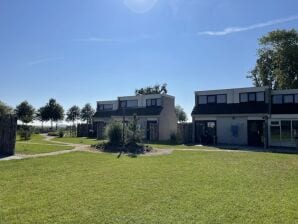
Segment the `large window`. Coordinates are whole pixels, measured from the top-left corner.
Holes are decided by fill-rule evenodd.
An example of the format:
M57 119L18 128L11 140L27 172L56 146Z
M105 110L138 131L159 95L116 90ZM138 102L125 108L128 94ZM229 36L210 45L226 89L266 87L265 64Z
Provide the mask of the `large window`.
M271 143L272 141L273 145L276 145L281 146L279 145L288 146L293 146L293 145L295 142L295 138L297 138L298 136L298 120L278 120L274 121L271 121L270 127L271 139Z
M285 121L281 121L281 141L286 142L290 142L291 140L291 121L289 120L283 120Z
M263 92L257 92L256 95L256 101L259 102L264 102L265 100L265 93Z
M138 100L128 100L127 103L127 107L131 108L135 108L138 107Z
M264 102L265 100L265 93L263 92L251 92L247 93L240 93L240 103L255 102Z
M283 102L286 103L294 103L294 95L284 95L283 101L284 100Z
M248 102L248 94L246 93L240 93L240 101L241 103L245 103Z
M100 104L99 106L99 110L113 110L113 104Z
M298 138L298 121L292 121L292 134L293 138Z
M199 104L207 104L207 96L199 96Z
M216 102L216 96L214 95L211 95L207 96L207 103L210 104L215 104Z
M298 94L295 94L295 103L298 103Z
M147 99L146 102L146 106L148 107L161 106L161 99L159 98L157 99Z
M282 104L283 101L282 96L283 95L273 95L272 98L272 103L275 104Z
M218 104L222 104L223 102L223 104L227 103L227 95L225 94L220 94L222 95L217 95L217 102Z
M227 103L227 95L225 94L220 94L216 95L206 95L198 96L198 104L223 104Z

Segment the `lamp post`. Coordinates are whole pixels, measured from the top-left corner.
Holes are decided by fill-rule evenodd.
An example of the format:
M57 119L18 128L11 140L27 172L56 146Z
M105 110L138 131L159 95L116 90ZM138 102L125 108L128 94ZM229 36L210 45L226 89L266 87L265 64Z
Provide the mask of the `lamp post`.
M120 105L122 106L122 111L123 119L122 124L123 122L122 129L122 151L124 151L125 145L125 109L124 105Z

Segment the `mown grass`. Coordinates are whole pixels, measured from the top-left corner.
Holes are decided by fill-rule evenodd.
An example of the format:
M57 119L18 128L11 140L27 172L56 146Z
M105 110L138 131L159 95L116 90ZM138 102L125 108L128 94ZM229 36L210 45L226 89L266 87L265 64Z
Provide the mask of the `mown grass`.
M165 156L131 158L124 156L118 158L111 154L99 154L78 152L56 156L18 161L0 161L1 176L0 181L0 223L171 223L294 223L298 222L297 206L298 202L298 156L281 154L232 152L182 152L177 151L170 155Z
M58 137L51 140L56 141L63 143L69 143L78 144L91 145L99 143L99 140L95 139L88 138L82 137L81 138L77 137L68 137L58 138Z
M25 140L21 140L19 135L17 135L16 142L19 143L32 143L47 144L56 144L49 141L45 141L44 138L45 140L44 136L43 136L39 134L33 134L31 137L31 139L26 141Z
M54 152L56 151L69 150L74 148L70 146L58 145L54 145L38 144L34 144L17 142L16 145L16 153L19 154L36 154Z
M36 154L54 152L54 151L69 150L73 148L73 147L63 145L63 143L59 144L53 142L47 141L45 141L45 139L42 135L36 134L31 135L31 139L27 141L21 140L19 136L17 136L16 147L16 153L19 154Z

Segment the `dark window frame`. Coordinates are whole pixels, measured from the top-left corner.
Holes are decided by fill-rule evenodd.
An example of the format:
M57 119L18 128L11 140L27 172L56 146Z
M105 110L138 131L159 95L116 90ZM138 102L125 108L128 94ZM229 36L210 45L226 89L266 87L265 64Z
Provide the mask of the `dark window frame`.
M295 94L283 94L283 104L294 104L295 102ZM293 98L292 102L285 102L285 97L288 96L292 96L292 100Z
M239 103L260 103L265 102L265 93L264 91L260 91L256 92L245 92L239 93ZM259 93L263 93L264 99L264 100L260 101L257 100L257 94ZM247 97L247 101L241 101L241 97L242 95L246 95ZM254 100L252 100L250 99L250 95L254 95Z
M153 98L151 99L146 99L146 107L157 107L161 106L162 104L161 98ZM160 101L160 105L159 105L158 101ZM151 104L148 103L149 101L150 103Z
M277 95L272 95L271 99L272 103L272 104L276 105L280 105L283 104L283 94L275 94ZM274 99L273 101L274 97L278 97L276 96L281 96L281 103L274 103Z
M217 95L207 95L207 104L217 104ZM209 102L209 98L212 98L210 97L214 97L214 102Z
M216 97L216 103L219 104L227 104L227 94L217 94ZM225 98L225 102L218 102L218 96L224 96Z

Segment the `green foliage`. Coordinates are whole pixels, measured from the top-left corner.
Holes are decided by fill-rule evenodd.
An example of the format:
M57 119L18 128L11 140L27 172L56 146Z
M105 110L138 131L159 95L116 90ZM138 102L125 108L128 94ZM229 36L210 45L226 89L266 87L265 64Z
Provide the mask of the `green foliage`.
M255 68L250 72L249 78L251 78L255 86L269 86L274 89L291 89L298 88L298 32L294 29L290 30L278 30L271 32L264 36L259 40L260 48L258 51L258 57Z
M123 139L123 127L121 123L116 121L113 121L107 125L105 130L105 134L108 138L109 142L113 145L120 146L123 142L122 137Z
M18 131L18 135L19 135L21 140L27 141L31 139L31 136L33 132L32 128L29 126L22 126Z
M95 111L92 107L90 103L88 103L81 109L80 116L81 120L85 121L89 124L93 123L92 122L92 118L95 112Z
M13 113L13 109L4 103L5 102L0 101L0 117L6 115L11 114Z
M127 129L127 135L126 133L127 138L127 142L130 143L140 143L142 140L144 136L141 128L139 124L138 123L138 119L135 113L133 116L133 120L130 122L129 123Z
M80 108L77 106L75 105L68 109L66 116L68 117L66 117L66 121L70 121L73 122L77 121L80 117Z
M46 112L48 112L46 107L40 107L37 111L35 115L35 118L43 123L44 122L48 121L50 120L50 116L49 113Z
M18 119L19 120L26 124L32 122L34 118L34 115L35 111L32 105L31 105L26 101L24 101L18 105L15 110L16 115Z
M44 109L45 116L51 121L51 128L53 128L53 122L57 122L64 119L64 111L63 107L59 104L57 103L55 99L50 99L48 103L46 105Z
M184 110L180 105L177 105L175 108L176 115L179 122L186 122L188 120L187 115Z
M58 133L60 138L63 138L65 134L64 131L65 130L60 129Z
M153 86L149 86L144 88L136 89L135 91L135 95L143 95L160 94L167 94L168 92L167 88L167 84L166 83L162 85L158 84L157 84Z

